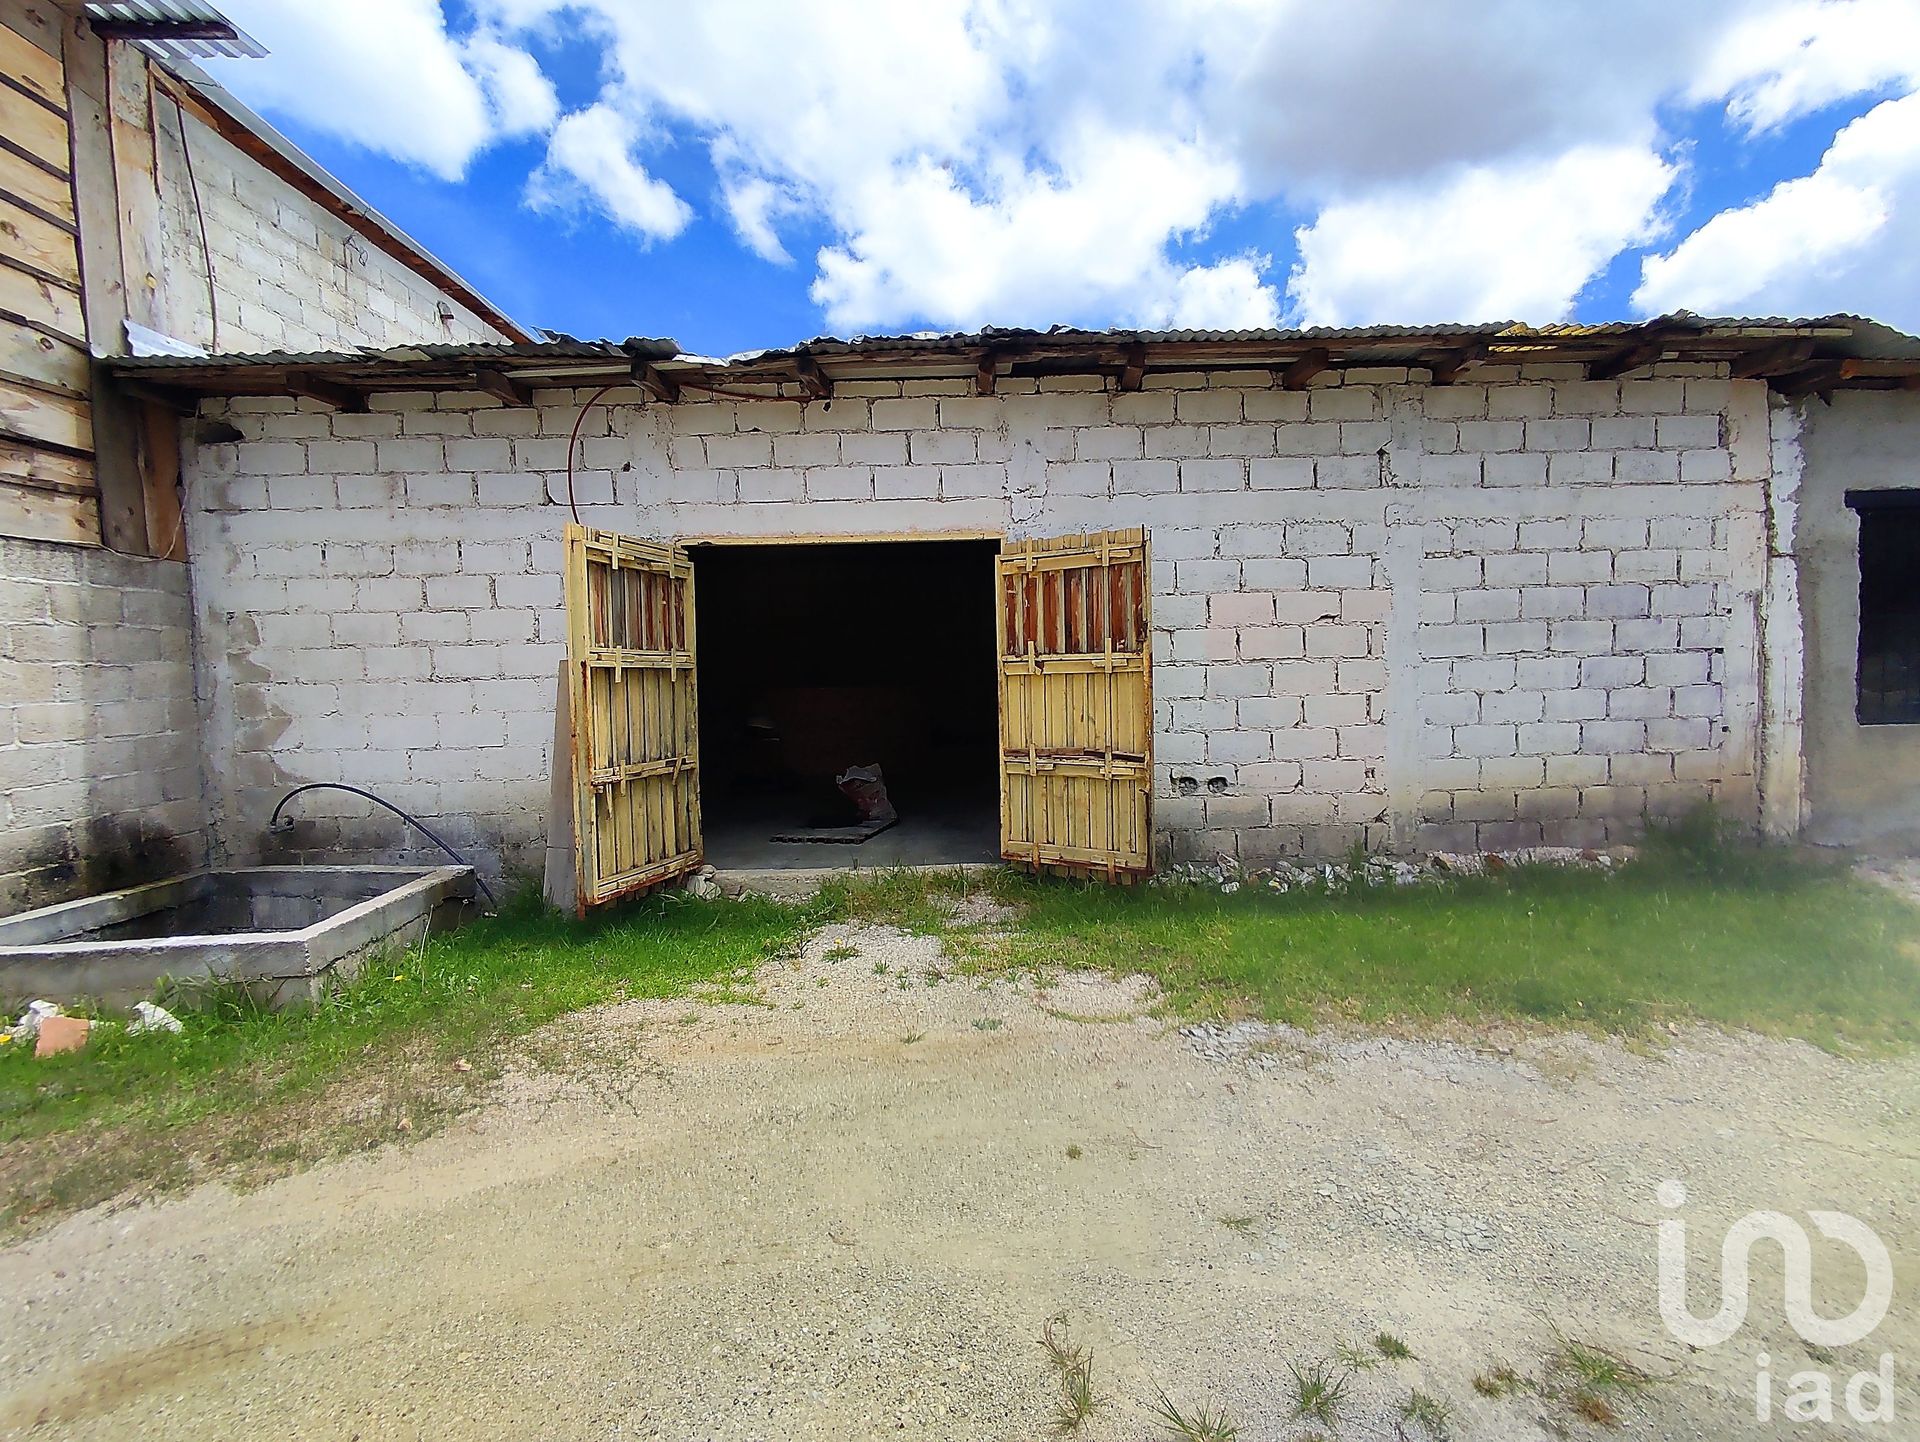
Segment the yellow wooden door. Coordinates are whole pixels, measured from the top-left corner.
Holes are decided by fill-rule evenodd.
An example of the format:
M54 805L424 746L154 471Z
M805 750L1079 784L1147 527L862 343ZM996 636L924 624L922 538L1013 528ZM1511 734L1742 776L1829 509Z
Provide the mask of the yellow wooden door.
M1008 860L1118 880L1142 876L1151 868L1151 729L1149 576L1146 532L1132 529L1006 543L997 561L1002 855Z
M577 904L581 912L697 869L702 860L694 649L694 592L691 562L684 548L569 524L565 531L565 592L567 613Z

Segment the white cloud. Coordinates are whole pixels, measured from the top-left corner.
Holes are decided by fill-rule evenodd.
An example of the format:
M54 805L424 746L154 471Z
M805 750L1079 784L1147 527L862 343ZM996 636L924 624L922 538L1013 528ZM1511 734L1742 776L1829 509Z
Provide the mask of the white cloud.
M566 211L584 207L596 209L645 241L669 239L683 231L692 218L691 208L668 186L631 158L638 136L636 125L609 105L598 103L562 118L551 134L546 160L528 182L528 201L537 209Z
M1709 314L1749 311L1809 314L1860 311L1905 329L1920 329L1920 94L1882 103L1841 130L1813 174L1782 182L1760 201L1715 215L1667 254L1647 257L1633 304L1648 313L1685 308Z
M1793 3L1746 10L1719 36L1688 90L1695 102L1726 100L1729 115L1751 131L1767 130L1836 101L1893 86L1909 90L1920 87L1920 0L1799 0Z
M212 62L226 81L257 106L452 180L460 180L473 156L500 134L499 117L511 111L515 129L527 121L530 59L494 40L477 52L451 40L437 0L338 0L290 5L283 0L222 0L227 14L271 49L269 60Z
M553 132L526 199L545 210L598 210L648 244L684 233L694 212L648 165L660 145L705 146L717 181L709 203L746 250L772 263L812 268L811 293L834 330L1072 322L1224 327L1272 323L1282 311L1268 252L1290 267L1285 309L1293 320L1356 322L1563 316L1618 255L1656 241L1680 179L1688 107L1721 110L1744 131L1763 131L1851 97L1920 88L1920 0L1613 0L1601 7L1486 0L1467 6L1400 0L1331 7L1322 0L847 0L808 9L775 0L643 7L628 0L470 0L472 34L450 37L433 0L232 0L236 13L282 51L260 71L232 68L233 83L311 122L450 176L500 136ZM1820 203L1883 217L1856 251L1895 275L1911 210L1899 148L1851 142L1760 218L1808 231L1792 249L1810 268L1760 264L1760 229L1734 211L1648 266L1642 295L1733 293L1752 275L1760 307L1780 311L1813 274L1856 286L1878 284L1839 236L1815 234ZM598 99L566 116L536 61L543 42L585 30L601 50ZM800 239L829 238L809 257Z
M760 176L747 175L722 186L722 199L736 233L749 250L768 262L781 265L790 265L794 262L779 238L775 223L780 217L800 211L805 205L794 193Z
M1438 187L1418 187L1330 205L1296 235L1300 257L1287 290L1302 325L1563 319L1592 275L1625 246L1653 237L1658 205L1677 177L1675 166L1644 146L1578 147L1551 160L1498 167L1472 167Z
M485 93L496 131L503 136L544 133L552 128L561 112L556 89L530 53L504 44L496 35L484 32L469 37L460 47L465 66L475 75Z
M1212 312L1203 324L1216 323L1227 287L1181 284L1188 269L1167 258L1168 237L1198 231L1237 184L1233 167L1194 148L1145 135L1100 134L1083 137L1057 176L1009 164L976 193L949 169L924 161L876 173L869 193L846 197L861 220L843 244L822 250L813 294L831 326L852 331L914 315L941 327L974 328L988 323L1038 325L1082 316L1158 324L1189 323L1181 302L1206 300ZM1270 291L1264 303L1242 304L1240 314L1271 317L1276 308Z

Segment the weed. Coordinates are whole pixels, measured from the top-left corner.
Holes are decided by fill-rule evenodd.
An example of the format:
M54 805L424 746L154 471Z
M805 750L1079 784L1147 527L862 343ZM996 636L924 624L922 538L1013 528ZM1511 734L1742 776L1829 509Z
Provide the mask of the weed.
M1351 1342L1343 1341L1335 1346L1334 1352L1335 1360L1350 1371L1357 1372L1371 1371L1380 1365L1380 1357L1369 1348Z
M1374 1339L1373 1344L1381 1356L1391 1361L1411 1360L1415 1355L1403 1340L1396 1335L1382 1330Z
M1185 1442L1236 1442L1239 1428L1223 1407L1217 1406L1210 1411L1204 1404L1191 1414L1183 1412L1161 1391L1156 1405L1149 1410L1175 1436Z
M1074 1343L1068 1332L1066 1316L1062 1313L1049 1318L1043 1325L1040 1344L1059 1377L1061 1395L1054 1408L1052 1430L1061 1435L1075 1433L1103 1404L1094 1391L1092 1380L1093 1352Z
M1444 1442L1449 1436L1451 1409L1443 1402L1427 1393L1414 1388L1400 1408L1400 1415L1403 1420L1420 1428L1435 1442Z
M1548 1362L1548 1375L1553 1380L1548 1394L1563 1397L1570 1409L1583 1420L1607 1427L1618 1425L1619 1415L1613 1400L1621 1394L1644 1388L1651 1380L1642 1370L1603 1348L1564 1338L1560 1348Z
M1066 1149L1066 1155L1069 1160L1080 1160L1084 1154L1082 1150L1078 1144L1069 1144Z
M1474 1377L1471 1382L1475 1392L1482 1396L1490 1398L1502 1398L1518 1392L1527 1384L1511 1366L1500 1364Z
M847 960L858 957L861 953L859 947L845 943L840 943L826 949L821 956L822 961L835 962Z
M1002 1028L1003 1024L1002 1020L998 1018L976 1018L972 1023L974 1029L984 1032L996 1031Z
M1243 1234L1249 1234L1253 1231L1259 1220L1255 1215L1231 1215L1218 1218L1219 1224L1230 1230Z
M883 976L887 975L890 969L888 963L884 961L874 961L872 968L873 974L877 976Z
M1602 1396L1588 1392L1577 1392L1570 1398L1570 1405L1575 1414L1585 1421L1604 1427L1616 1427L1619 1423L1619 1414Z
M1093 1359L1090 1352L1073 1364L1062 1369L1060 1377L1062 1396L1055 1406L1053 1429L1057 1434L1066 1435L1076 1432L1102 1405L1093 1388L1091 1373Z
M924 1039L926 1034L924 1032L917 1031L907 1033L902 1038L903 1045L912 1045Z
M1051 1365L1060 1370L1075 1366L1085 1359L1086 1353L1072 1341L1068 1330L1066 1314L1060 1313L1049 1318L1043 1325L1040 1343Z
M1294 1416L1317 1422L1331 1431L1338 1431L1352 1374L1332 1361L1318 1359L1304 1366L1288 1362L1294 1389Z

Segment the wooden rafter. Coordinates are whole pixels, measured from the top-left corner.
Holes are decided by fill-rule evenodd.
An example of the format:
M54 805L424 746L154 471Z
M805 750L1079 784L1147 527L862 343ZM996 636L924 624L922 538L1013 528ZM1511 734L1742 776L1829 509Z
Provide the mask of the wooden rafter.
M337 411L353 413L367 411L367 399L365 393L308 372L293 370L286 373L285 388L292 395L314 400Z
M1741 379L1772 375L1802 366L1812 358L1815 344L1809 340L1793 340L1755 349L1735 358L1731 363L1730 376Z
M475 382L480 390L509 406L526 406L532 404L532 392L530 388L497 369L481 367L474 371Z
M1590 380L1612 380L1627 372L1653 363L1661 359L1667 349L1664 337L1656 335L1619 348L1589 363L1587 373Z
M1300 390L1305 388L1313 378L1329 368L1332 362L1329 351L1323 348L1315 348L1304 353L1290 364L1276 372L1281 385L1287 390Z
M680 395L680 385L653 364L643 361L635 361L632 368L632 375L636 384L654 400L662 403L671 404L677 401Z
M808 400L831 399L833 392L832 383L822 372L816 361L810 355L800 354L793 357L794 372Z
M1124 392L1138 392L1142 387L1146 370L1146 348L1144 344L1136 341L1128 347L1123 363L1119 379L1119 389Z
M974 380L974 388L976 395L989 396L996 392L998 357L991 350L982 352L978 358Z
M1482 362L1486 356L1486 347L1482 345L1458 348L1432 359L1429 364L1433 385L1453 385L1467 369Z
M1828 391L1844 381L1852 379L1858 372L1858 363L1850 359L1816 361L1797 371L1775 378L1773 384L1782 395L1793 397Z

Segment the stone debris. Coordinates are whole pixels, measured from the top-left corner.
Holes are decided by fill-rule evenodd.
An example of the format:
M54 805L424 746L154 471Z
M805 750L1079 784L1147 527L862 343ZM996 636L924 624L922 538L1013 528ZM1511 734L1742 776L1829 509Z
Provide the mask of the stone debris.
M716 878L716 869L708 865L686 876L683 888L686 894L700 900L709 900L718 898L722 893Z
M1353 861L1291 863L1282 861L1251 869L1236 858L1224 855L1209 863L1189 861L1158 872L1150 884L1167 888L1194 887L1232 894L1244 889L1277 893L1309 892L1336 895L1375 888L1436 884L1466 876L1497 873L1521 866L1554 866L1611 871L1633 856L1631 847L1605 850L1542 846L1487 853L1431 852L1421 860L1375 856Z
M135 1002L135 1019L128 1024L127 1031L130 1036L157 1032L176 1034L183 1032L183 1024L178 1017L159 1005L146 1001Z
M83 1048L87 1043L94 1023L89 1019L70 1017L61 1014L42 1017L38 1027L35 1042L35 1057L40 1058Z

